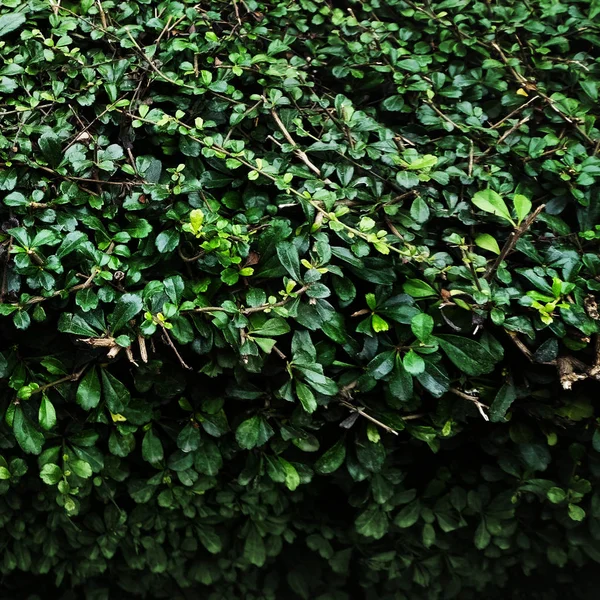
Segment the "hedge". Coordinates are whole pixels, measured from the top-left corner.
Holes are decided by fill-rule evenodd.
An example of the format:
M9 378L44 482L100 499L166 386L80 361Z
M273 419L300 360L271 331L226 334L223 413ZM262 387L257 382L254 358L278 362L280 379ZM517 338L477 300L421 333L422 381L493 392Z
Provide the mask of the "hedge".
M597 405L600 358L597 294L600 289L600 132L596 124L600 70L600 4L595 0L504 0L495 3L464 0L279 1L5 0L0 11L0 417L0 583L5 598L39 598L41 588L61 599L151 598L377 600L593 597L600 558L600 422Z

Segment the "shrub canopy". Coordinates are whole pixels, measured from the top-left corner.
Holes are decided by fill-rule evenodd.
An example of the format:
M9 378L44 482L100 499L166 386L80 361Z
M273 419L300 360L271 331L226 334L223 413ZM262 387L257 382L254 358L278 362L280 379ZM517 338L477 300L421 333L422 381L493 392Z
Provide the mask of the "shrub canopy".
M122 596L228 599L408 600L495 597L585 597L585 585L600 559L600 496L594 490L600 476L600 434L595 406L600 372L596 294L600 287L600 234L598 90L599 2L506 0L502 2L379 0L332 3L317 0L205 2L4 0L0 15L0 161L0 344L0 571L5 589L21 599L45 582L71 597L99 600Z

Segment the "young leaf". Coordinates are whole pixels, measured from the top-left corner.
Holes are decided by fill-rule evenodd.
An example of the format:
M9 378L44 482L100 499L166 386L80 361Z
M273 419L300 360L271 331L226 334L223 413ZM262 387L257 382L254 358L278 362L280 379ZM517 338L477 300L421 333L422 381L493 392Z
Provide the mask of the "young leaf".
M85 410L89 410L97 406L101 397L101 390L100 381L97 372L96 367L92 367L80 382L76 394L76 402Z
M513 203L517 217L518 224L520 224L525 217L531 212L532 203L526 196L519 194L515 194L513 199Z
M53 428L56 424L57 418L55 409L52 403L48 399L44 394L40 404L38 418L40 427L45 430L49 430Z
M474 241L477 246L484 249L492 252L499 255L501 251L497 242L494 237L489 234L484 233L477 236Z
M472 201L479 209L502 218L514 225L514 222L504 201L499 194L490 189L477 192L473 197Z

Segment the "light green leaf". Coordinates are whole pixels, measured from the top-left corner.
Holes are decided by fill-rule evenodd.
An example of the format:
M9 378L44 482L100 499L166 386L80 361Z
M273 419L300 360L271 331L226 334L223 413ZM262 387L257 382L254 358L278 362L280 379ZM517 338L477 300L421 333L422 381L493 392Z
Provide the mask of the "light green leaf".
M518 224L531 212L532 206L532 202L528 198L523 195L519 194L515 194L513 199L513 203L517 217Z
M55 485L61 480L63 476L63 472L61 468L56 464L50 463L46 463L42 468L40 472L40 476L43 481L48 485Z
M490 189L487 189L476 193L471 200L478 208L485 212L487 212L500 217L514 224L514 222L504 201L499 194Z
M428 340L432 333L434 325L434 321L432 317L425 313L419 313L412 318L411 323L411 329L416 338L420 341L425 343Z
M499 255L501 251L497 242L494 237L489 234L481 234L475 238L475 244L479 247L492 252Z
M76 394L76 402L85 410L89 410L97 406L101 397L101 386L96 367L92 367L79 384Z
M49 430L53 428L56 424L57 419L55 409L53 405L46 396L43 396L40 404L38 418L40 426L45 430Z

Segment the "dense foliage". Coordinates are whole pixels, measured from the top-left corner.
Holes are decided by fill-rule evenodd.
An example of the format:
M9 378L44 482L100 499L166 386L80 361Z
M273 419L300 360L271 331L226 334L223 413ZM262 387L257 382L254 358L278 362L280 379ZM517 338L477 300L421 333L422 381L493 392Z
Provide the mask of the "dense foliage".
M493 3L464 0L279 1L3 0L0 15L0 417L0 584L8 597L23 598L45 586L56 586L58 597L102 600L115 597L370 600L505 598L585 597L600 559L600 415L595 407L600 369L597 293L600 288L600 133L596 122L600 68L600 4L595 0L503 0Z

